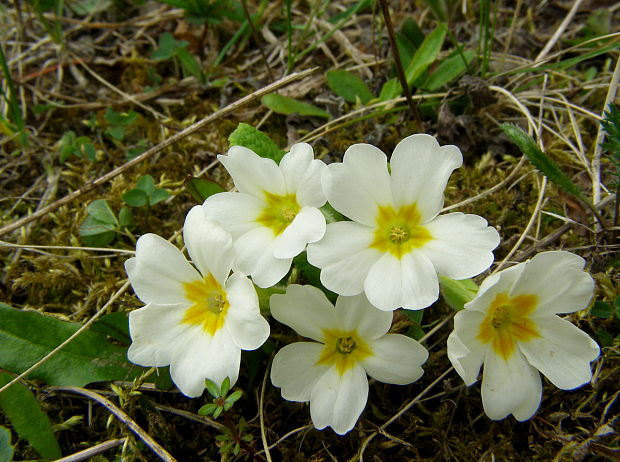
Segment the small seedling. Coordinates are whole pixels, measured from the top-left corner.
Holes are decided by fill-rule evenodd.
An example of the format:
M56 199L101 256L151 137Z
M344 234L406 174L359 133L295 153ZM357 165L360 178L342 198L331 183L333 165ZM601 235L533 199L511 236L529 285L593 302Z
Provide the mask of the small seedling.
M87 208L88 215L81 225L79 232L82 241L85 245L97 247L102 247L109 244L115 239L116 235L126 229L131 229L134 225L134 219L130 207L122 207L117 217L107 201L103 199L99 199L90 203Z
M77 137L74 131L67 131L60 139L57 144L57 148L59 153L59 159L61 163L64 163L72 154L80 158L85 158L92 162L96 161L96 151L90 139L85 136L81 136Z
M107 108L104 118L108 124L108 128L105 130L105 134L118 141L122 141L124 138L126 133L126 129L130 126L137 120L139 114L134 111L130 111L126 113L115 112L112 108Z
M157 188L156 189L153 177L150 175L145 175L140 177L135 188L125 193L122 197L124 202L131 207L150 207L166 199L172 195L168 190Z
M187 50L188 42L183 40L177 40L169 33L165 33L159 36L158 44L158 48L154 50L151 55L151 59L160 60L176 59L180 62L184 77L192 76L202 83L205 83L206 77L199 62Z
M216 420L222 413L231 409L235 402L241 398L243 392L239 390L235 391L228 395L230 388L230 381L227 376L223 381L220 388L215 383L208 379L205 380L206 387L208 391L214 398L213 402L205 405L200 408L198 412L199 415L206 416L210 415Z

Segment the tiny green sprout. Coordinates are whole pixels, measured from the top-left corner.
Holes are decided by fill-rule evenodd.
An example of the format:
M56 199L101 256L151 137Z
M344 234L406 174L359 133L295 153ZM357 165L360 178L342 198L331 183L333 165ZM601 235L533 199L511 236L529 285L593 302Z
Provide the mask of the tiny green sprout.
M122 141L125 136L125 130L137 120L139 114L134 111L130 111L126 113L115 112L112 108L107 108L104 118L109 127L105 130L105 134L117 141Z
M184 77L194 76L201 83L206 83L206 77L200 64L186 49L189 43L183 40L177 40L169 33L167 32L159 36L158 42L158 46L151 55L151 59L158 60L163 60L174 59L180 62L183 72Z
M198 414L205 416L210 415L216 420L222 413L231 409L235 402L241 398L243 392L239 390L235 391L229 395L227 394L230 390L230 381L227 376L223 381L221 387L219 387L212 381L208 379L205 380L205 385L209 393L214 398L212 403L206 404L199 409Z
M117 217L107 201L103 199L99 199L90 203L87 208L88 215L81 225L79 231L80 238L85 245L98 247L102 247L108 245L115 239L116 235L126 229L131 229L135 224L132 212L128 207L122 207Z
M96 151L91 141L88 137L84 136L77 137L74 131L68 131L61 137L57 144L57 148L59 153L59 159L62 164L72 155L82 158L85 158L92 162L96 161Z
M136 184L136 188L129 191L122 196L124 202L132 207L141 207L145 206L150 207L166 199L171 196L170 192L164 189L156 188L153 177L150 175L145 175L140 177Z

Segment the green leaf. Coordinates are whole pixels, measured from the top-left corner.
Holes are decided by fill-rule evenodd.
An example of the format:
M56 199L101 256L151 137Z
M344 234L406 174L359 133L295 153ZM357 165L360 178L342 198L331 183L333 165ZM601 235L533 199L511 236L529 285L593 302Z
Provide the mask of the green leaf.
M420 47L424 40L424 34L418 24L411 18L407 18L403 24L401 28L400 33L416 48Z
M41 380L51 385L66 386L83 386L92 382L118 380L130 380L138 376L142 369L126 361L126 348L110 343L105 335L99 332L86 330L75 339L30 374L28 378ZM81 327L80 323L62 321L56 318L31 311L17 310L0 302L0 368L16 373L23 372L55 348Z
M0 426L0 462L11 462L13 459L14 449L11 443L11 434L10 430L3 426Z
M216 183L212 181L204 179L190 177L186 180L184 185L186 190L190 193L196 202L201 203L207 198L217 193L225 191L223 187Z
M225 396L227 395L230 388L230 381L229 377L226 377L223 381L220 390L220 394L221 396Z
M10 422L19 437L25 440L38 452L41 457L55 460L62 456L60 448L53 432L51 423L48 417L42 410L34 394L19 381L0 394L0 407ZM15 377L7 373L0 373L0 387L10 382Z
M605 302L601 301L595 301L591 309L591 314L599 318L606 319L613 316L613 309L611 305Z
M241 390L238 390L230 394L226 399L227 402L234 403L240 399L242 397L243 393Z
M129 207L123 206L119 213L119 223L121 227L130 229L135 226L135 222L133 214Z
M133 189L123 194L122 198L124 202L130 206L135 207L142 207L148 204L148 197L146 192L141 189Z
M119 225L117 219L113 211L106 200L102 199L97 199L89 204L87 207L87 211L89 215L103 223Z
M504 132L519 148L537 170L558 186L567 192L581 199L584 198L580 188L571 181L560 169L555 162L542 152L532 137L515 125L509 124L502 124L501 127Z
M113 127L108 127L105 131L106 134L115 139L119 141L123 141L125 134L124 128L123 128L119 126L111 126Z
M424 331L422 328L422 322L424 310L401 310L402 314L406 317L411 321L413 325L409 329L407 333L408 336L417 340L423 337Z
M154 180L152 176L147 174L140 177L136 184L136 188L145 192L147 195L151 193L155 190L155 184Z
M59 152L59 159L61 163L64 163L70 155L74 153L76 148L75 146L76 138L75 132L69 131L64 133L60 139L57 144Z
M327 224L335 222L347 220L345 216L333 208L327 201L323 206L319 208L325 218Z
M219 406L217 406L212 415L213 419L217 419L221 414L223 410L223 407Z
M202 416L205 416L213 414L213 413L218 406L218 405L214 403L210 403L203 406L198 410L198 414Z
M184 77L194 76L200 83L205 83L206 80L205 75L201 66L191 54L191 53L183 48L176 48L176 54L180 61L183 71Z
M462 310L465 304L474 299L478 291L478 287L472 279L454 280L441 275L439 278L441 294L448 305L456 311Z
M472 50L465 50L462 56L460 53L456 52L441 62L437 69L426 78L421 87L430 91L434 91L448 84L454 80L467 70L466 62L468 65L477 54Z
M84 235L80 236L81 241L85 246L96 247L104 247L108 245L113 242L116 236L116 232L106 232L102 233L89 235Z
M373 94L372 93L366 84L359 76L343 70L333 70L327 72L327 83L332 91L349 102L354 103L359 99L364 104L373 98Z
M98 13L108 9L112 4L112 0L84 0L76 2L71 2L70 6L76 14L83 16L90 14Z
M151 206L156 204L172 196L172 195L168 190L162 189L156 189L150 194L149 199L149 203Z
M156 60L162 60L169 59L173 57L175 53L176 41L170 33L167 32L160 35L158 39L158 47L151 55L151 59Z
M427 36L422 44L416 51L411 61L405 70L405 77L408 85L412 85L417 78L421 76L424 71L435 61L442 47L447 31L447 27L443 24L441 24ZM385 85L381 92L383 102L384 101L395 98L402 93L402 88L398 82L395 84L390 84L390 89L385 89Z
M84 237L87 236L91 236L101 234L112 231L113 233L116 229L116 225L102 222L98 220L92 216L87 216L81 225L79 231L80 236Z
M261 102L270 109L278 113L288 115L296 113L303 116L315 116L329 119L331 116L325 111L311 104L303 102L278 94L272 93L262 97Z
M614 301L615 315L617 319L620 319L620 295L618 295L615 299Z
M120 127L127 127L134 123L138 117L138 113L131 110L126 113L119 113L115 111L108 107L105 114L104 113L104 118L108 124L113 126Z
M245 147L251 150L261 157L269 158L279 162L284 153L272 139L268 135L245 123L240 123L234 131L230 134L228 139L231 146L235 146L236 145Z
M209 393L215 398L221 397L220 396L220 390L218 386L214 382L209 379L205 379L205 385Z

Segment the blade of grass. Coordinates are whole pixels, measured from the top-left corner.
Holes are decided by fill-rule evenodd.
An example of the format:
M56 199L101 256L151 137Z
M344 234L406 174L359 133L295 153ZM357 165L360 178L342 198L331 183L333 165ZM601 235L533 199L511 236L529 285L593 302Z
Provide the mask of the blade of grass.
M16 127L18 132L21 132L20 139L23 145L25 141L25 125L21 109L19 105L18 95L7 62L2 45L0 43L0 66L6 83L7 89L6 93L0 85L0 93L6 102L8 110L8 120Z

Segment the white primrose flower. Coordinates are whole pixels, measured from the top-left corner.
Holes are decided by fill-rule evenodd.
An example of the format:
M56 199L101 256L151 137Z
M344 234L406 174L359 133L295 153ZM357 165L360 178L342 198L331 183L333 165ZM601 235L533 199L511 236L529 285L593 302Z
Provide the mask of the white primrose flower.
M313 159L313 148L305 143L297 143L282 159L278 166L272 159L262 158L249 149L239 146L230 147L227 155L217 156L230 174L239 192L222 192L207 198L204 205L208 217L216 221L232 234L237 255L236 269L252 277L254 283L262 288L272 286L284 277L290 268L293 258L305 250L307 244L321 239L325 232L325 219L319 208L327 202L321 187L321 174L326 165L321 161Z
M599 346L588 335L566 320L559 317L556 313L570 313L586 307L593 294L594 283L592 277L583 271L584 261L581 257L565 251L551 251L538 254L532 259L491 276L484 280L476 297L457 313L454 320L454 329L447 341L449 359L467 385L475 383L483 363L482 400L485 413L492 419L499 420L512 413L519 422L531 418L540 406L542 387L539 371L560 389L570 390L589 382L591 378L590 362L599 356Z
M238 378L241 350L253 350L261 346L269 336L269 323L260 315L257 295L253 285L247 277L238 273L229 274L233 264L234 254L230 235L215 223L206 219L203 208L196 205L187 215L183 231L185 244L198 272L175 246L155 234L146 234L139 238L136 248L136 257L126 260L125 267L135 293L147 306L129 313L129 326L132 343L128 351L129 360L139 365L159 367L169 365L172 379L182 393L190 397L200 396L205 388L205 379L210 379L219 386L227 376L232 386Z
M439 293L438 274L457 280L472 277L487 269L493 261L492 251L499 243L499 235L485 220L477 215L454 213L438 216L444 201L443 192L451 172L463 164L460 149L452 145L440 146L431 135L417 134L403 139L396 147L392 155L389 168L386 156L380 149L368 144L355 144L347 149L342 163L329 165L323 177L323 187L329 202L334 208L352 220L328 224L323 240L308 247L308 262L321 269L320 278L325 287L341 295L353 295L364 292L372 304L382 310L391 310L401 307L408 309L422 309L436 301Z
M352 429L366 405L368 394L368 384L367 375L381 382L403 385L413 382L423 375L421 366L429 356L427 350L413 339L399 334L387 334L392 322L392 312L381 311L372 306L363 294L351 297L340 296L334 307L320 290L311 286L289 285L286 294L272 295L270 300L271 312L274 318L292 328L300 335L316 341L293 343L282 348L274 357L271 372L271 380L274 386L280 387L283 399L298 402L310 402L311 421L318 430L330 426L337 434L344 434Z

